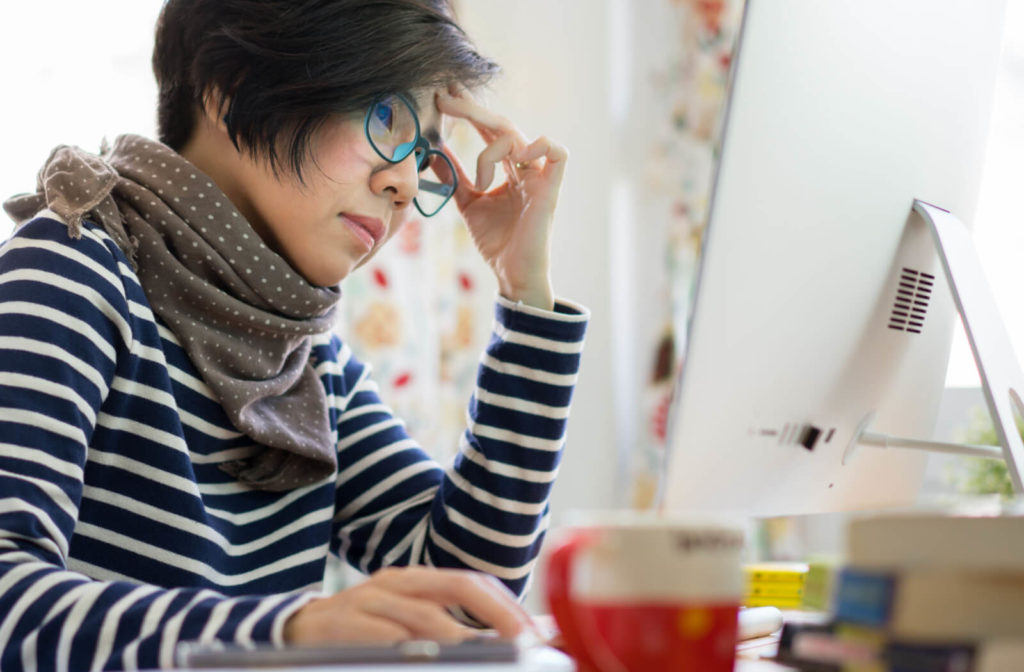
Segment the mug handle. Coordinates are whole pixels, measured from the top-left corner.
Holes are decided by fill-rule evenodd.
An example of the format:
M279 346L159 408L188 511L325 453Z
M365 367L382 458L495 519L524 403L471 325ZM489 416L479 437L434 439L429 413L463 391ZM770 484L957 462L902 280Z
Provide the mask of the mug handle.
M571 595L571 578L573 561L578 551L592 541L594 534L583 531L575 531L557 545L548 558L546 578L546 592L549 608L564 640L566 648L577 664L577 672L625 672L626 668L607 648L599 633L592 626L587 628L587 633L582 632ZM599 659L609 664L600 666L595 655L599 650L603 654Z

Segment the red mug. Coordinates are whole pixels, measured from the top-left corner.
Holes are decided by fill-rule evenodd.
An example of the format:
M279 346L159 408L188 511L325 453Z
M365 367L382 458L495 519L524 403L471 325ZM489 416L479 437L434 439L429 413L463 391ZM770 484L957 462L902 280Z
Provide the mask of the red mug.
M580 672L643 672L664 671L731 672L734 667L738 609L742 598L742 553L745 535L741 524L727 521L668 519L618 514L603 521L574 526L556 545L547 560L546 587L549 608L560 630L567 652L575 659Z

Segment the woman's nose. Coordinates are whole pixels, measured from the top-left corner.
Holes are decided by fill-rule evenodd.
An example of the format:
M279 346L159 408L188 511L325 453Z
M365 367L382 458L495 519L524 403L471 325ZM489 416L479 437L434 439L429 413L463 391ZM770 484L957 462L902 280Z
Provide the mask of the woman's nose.
M410 204L417 194L418 190L419 175L417 167L417 156L414 151L405 159L397 163L387 164L373 173L371 177L371 189L376 193L390 197L396 210Z

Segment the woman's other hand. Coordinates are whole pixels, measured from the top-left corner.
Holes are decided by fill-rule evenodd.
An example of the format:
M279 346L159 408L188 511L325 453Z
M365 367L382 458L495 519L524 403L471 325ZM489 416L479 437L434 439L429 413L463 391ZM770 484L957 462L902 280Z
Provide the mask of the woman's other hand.
M525 630L537 630L531 618L502 583L488 575L472 571L421 567L384 568L373 574L363 583L330 596L312 601L298 610L285 624L284 637L289 644L321 644L341 642L390 642L414 639L429 639L443 641L461 641L476 631L456 621L446 607L460 607L505 638L515 638Z

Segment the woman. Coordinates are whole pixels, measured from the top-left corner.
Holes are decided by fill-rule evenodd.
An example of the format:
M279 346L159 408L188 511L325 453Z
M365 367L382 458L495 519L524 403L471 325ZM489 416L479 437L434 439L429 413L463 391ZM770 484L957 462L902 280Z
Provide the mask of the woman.
M462 637L466 629L451 613L463 610L508 637L532 626L514 596L523 594L546 527L547 498L558 465L587 311L554 299L549 279L549 232L567 153L545 137L530 143L511 123L479 106L466 90L486 82L497 67L476 52L452 19L446 0L168 0L158 23L153 62L159 88L159 141L123 135L99 156L59 146L39 172L39 193L11 198L4 207L20 226L0 252L0 587L1 669L129 669L172 665L175 646L183 641L302 643ZM330 331L341 280L373 256L411 216L429 216L451 198L498 280L495 332L482 361L459 456L448 470L430 461L380 401L367 369ZM472 183L458 159L439 147L444 118L466 119L486 142ZM372 574L363 584L326 597L319 589L329 551ZM490 189L499 163L508 180Z

